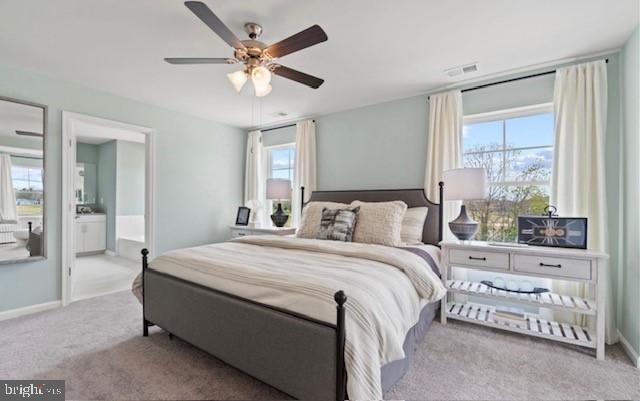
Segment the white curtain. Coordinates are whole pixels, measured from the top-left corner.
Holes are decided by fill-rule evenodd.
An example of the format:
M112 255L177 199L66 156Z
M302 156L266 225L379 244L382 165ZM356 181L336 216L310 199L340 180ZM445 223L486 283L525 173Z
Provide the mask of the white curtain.
M2 154L0 156L0 223L9 224L13 224L17 223L17 215L16 200L12 180L12 164L10 155Z
M606 62L601 60L558 69L556 73L554 96L555 130L555 144L551 186L551 204L557 207L559 216L588 217L588 248L608 253L608 234L605 177L605 140L607 120L607 83ZM607 343L615 340L615 322L614 301L610 296L610 273L606 278L608 288L606 318L606 333ZM579 283L554 281L554 291L581 296L587 296L587 286ZM584 324L584 315L571 316L576 323Z
M429 119L427 151L427 160L424 186L426 194L430 201L439 202L439 188L438 184L442 179L442 174L445 170L462 167L462 137L463 117L462 96L460 90L456 90L429 96ZM454 238L448 227L448 222L454 219L459 212L460 202L447 201L444 205L443 215L444 219L444 239Z
M301 196L300 187L305 187L305 201L307 201L313 191L317 189L316 176L317 172L316 157L316 146L315 123L312 119L296 123L296 148L295 165L292 198L292 223L296 228L299 222L301 211Z
M250 221L260 225L265 221L264 213L266 206L265 181L264 167L262 161L263 147L261 130L248 132L246 156L245 175L245 184L244 197L245 205L251 209Z

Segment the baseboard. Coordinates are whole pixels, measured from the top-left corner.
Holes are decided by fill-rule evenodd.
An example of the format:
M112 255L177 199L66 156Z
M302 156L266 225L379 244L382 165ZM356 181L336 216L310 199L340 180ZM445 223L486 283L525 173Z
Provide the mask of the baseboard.
M636 367L640 369L640 356L637 351L633 349L633 348L626 338L622 335L618 329L618 336L623 348Z
M29 306L10 310L0 312L0 321L6 320L26 315L58 308L62 306L61 301L51 301L53 302L48 302Z
M104 255L105 254L108 256L115 257L117 256L116 252L115 252L111 250L108 249L104 251Z

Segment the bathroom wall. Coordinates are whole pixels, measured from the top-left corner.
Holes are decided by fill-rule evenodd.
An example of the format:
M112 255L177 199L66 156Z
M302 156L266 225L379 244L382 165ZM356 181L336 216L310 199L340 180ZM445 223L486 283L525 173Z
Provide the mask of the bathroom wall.
M125 215L144 215L145 207L145 144L125 141L117 141L116 170L116 213L118 216Z
M116 174L117 152L117 141L113 140L99 145L98 182L98 205L106 215L106 243L107 249L115 252L116 248L115 239L116 198Z

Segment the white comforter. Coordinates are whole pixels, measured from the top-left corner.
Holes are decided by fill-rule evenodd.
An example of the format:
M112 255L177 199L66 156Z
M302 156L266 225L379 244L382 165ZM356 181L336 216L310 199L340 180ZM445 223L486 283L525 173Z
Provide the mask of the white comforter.
M350 399L382 399L380 371L382 365L404 357L403 343L408 330L417 323L421 308L425 303L435 301L443 297L446 291L440 280L424 259L405 250L378 245L270 236L245 237L229 242L167 252L149 263L152 269L265 304L279 307L331 323L336 322L336 311L333 296L336 291L343 290L347 296L345 362L348 378L347 389Z

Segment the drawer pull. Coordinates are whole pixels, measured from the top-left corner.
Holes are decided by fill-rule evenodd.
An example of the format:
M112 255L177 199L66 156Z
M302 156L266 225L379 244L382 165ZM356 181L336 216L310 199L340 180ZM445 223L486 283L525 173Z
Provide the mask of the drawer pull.
M549 267L560 268L563 266L560 264L546 264L541 262L540 261L539 266L544 267Z
M487 260L486 257L477 257L469 256L468 258L471 260L476 260L485 261Z

